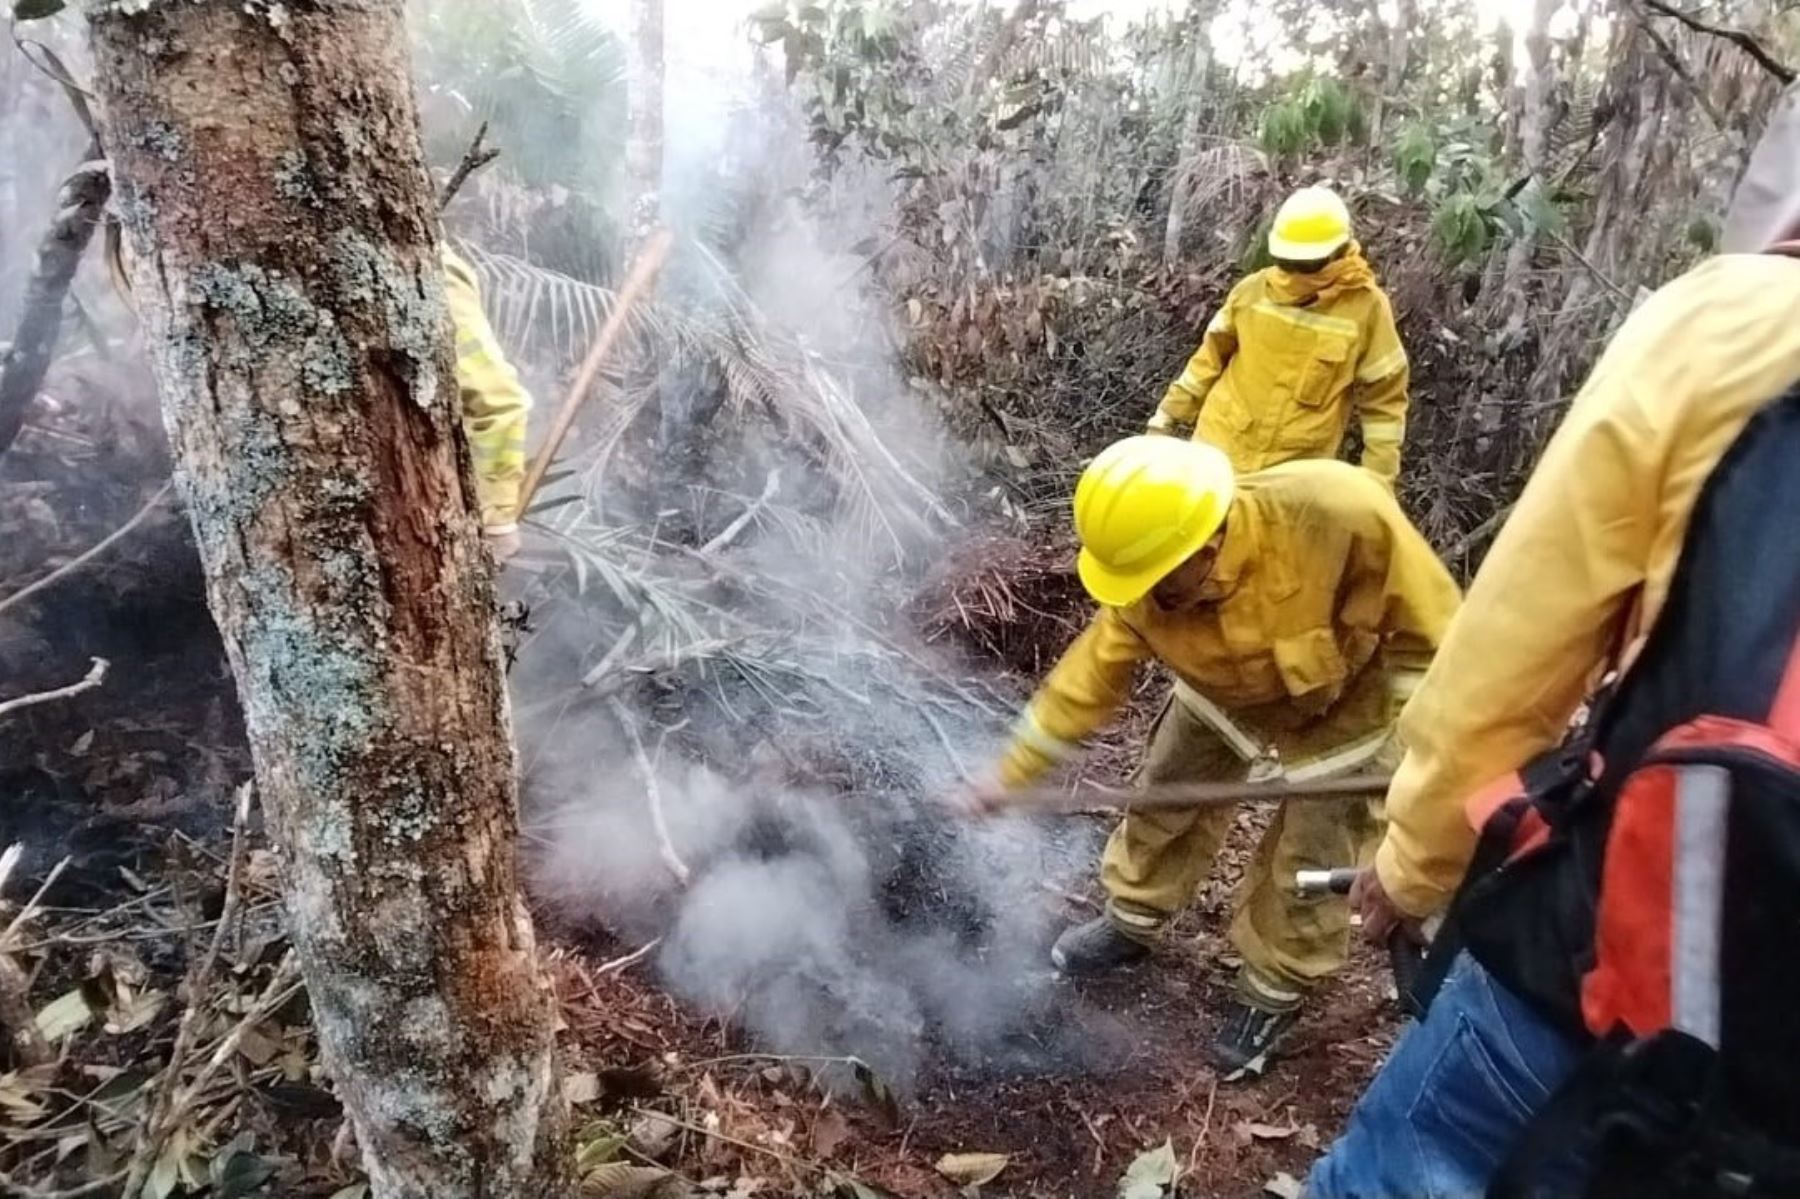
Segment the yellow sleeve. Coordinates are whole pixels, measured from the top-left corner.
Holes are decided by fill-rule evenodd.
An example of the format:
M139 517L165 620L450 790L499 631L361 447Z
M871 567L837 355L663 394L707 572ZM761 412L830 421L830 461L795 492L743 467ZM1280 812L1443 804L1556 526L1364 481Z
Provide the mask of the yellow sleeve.
M1409 399L1410 366L1386 296L1377 292L1377 304L1372 313L1370 333L1356 372L1356 400L1364 447L1361 465L1392 488L1399 473Z
M1459 883L1475 844L1463 805L1474 792L1556 743L1614 645L1646 569L1658 515L1654 489L1659 465L1655 437L1618 371L1594 382L1556 434L1492 549L1421 686L1400 717L1400 735L1408 750L1388 795L1388 830L1376 858L1382 885L1401 908L1420 917L1440 908Z
M1238 343L1233 310L1237 296L1235 288L1207 326L1200 344L1180 375L1170 384L1149 424L1151 432L1170 432L1181 426L1191 426L1197 421L1207 396L1236 351Z
M446 280L446 300L455 330L457 378L461 394L463 424L473 460L483 525L491 531L509 531L515 524L524 472L527 423L532 401L498 342L482 308L473 268L446 246L443 252Z
M1149 648L1115 608L1102 608L1048 675L1014 727L1011 744L1002 756L999 773L1004 786L1021 787L1041 776L1074 751L1085 738L1103 726L1127 699L1137 666L1151 656Z

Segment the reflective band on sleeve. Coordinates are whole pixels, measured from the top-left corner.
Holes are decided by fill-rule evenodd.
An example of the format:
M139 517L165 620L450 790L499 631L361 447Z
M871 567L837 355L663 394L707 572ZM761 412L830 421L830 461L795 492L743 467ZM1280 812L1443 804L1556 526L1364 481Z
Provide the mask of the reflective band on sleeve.
M1196 376L1191 364L1181 372L1177 385L1190 392L1197 392L1203 390L1206 386L1202 380Z
M1672 1026L1716 1049L1720 1046L1720 952L1728 813L1731 799L1729 771L1717 766L1687 766L1677 772L1670 967L1671 983L1670 1008Z
M1378 358L1364 361L1359 367L1356 378L1360 383L1373 383L1387 378L1408 365L1408 359L1404 348L1398 347L1391 352Z
M1388 675L1388 688L1391 695L1401 700L1410 700L1424 680L1424 673L1419 671L1391 670Z
M1176 426L1174 420L1159 408L1147 422L1147 428L1152 431L1161 432L1171 430Z
M1233 327L1228 308L1221 307L1214 315L1209 322L1206 329L1207 333L1230 333Z
M1014 741L1026 746L1050 762L1060 762L1079 748L1078 744L1059 738L1045 730L1032 711L1028 708L1015 723L1011 731Z
M1398 443L1404 440L1404 420L1397 418L1365 418L1361 424L1365 445L1371 441L1384 444Z
M1247 762L1256 762L1269 758L1269 748L1233 721L1215 704L1187 683L1177 679L1173 690L1176 698L1190 714L1214 730L1241 759Z
M1284 776L1290 783L1324 779L1347 773L1375 759L1393 736L1392 730L1384 728L1315 757L1298 762L1288 767Z

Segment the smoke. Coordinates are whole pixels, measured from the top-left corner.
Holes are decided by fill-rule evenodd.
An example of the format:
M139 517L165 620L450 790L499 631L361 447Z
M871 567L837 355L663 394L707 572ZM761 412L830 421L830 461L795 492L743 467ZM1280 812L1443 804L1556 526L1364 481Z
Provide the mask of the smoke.
M940 432L930 393L901 369L892 300L868 294L868 247L891 235L895 187L880 169L843 168L822 186L805 133L780 86L759 80L743 26L690 45L682 4L670 2L663 215L690 238L725 209L738 232L709 264L687 257L664 282L665 301L698 309L740 304L799 369L794 390L763 411L722 408L705 372L663 370L659 435L702 426L704 450L694 458L627 447L661 476L648 501L619 493L632 463L613 458L586 495L605 510L619 571L638 589L622 604L619 584L546 604L544 624L528 638L513 676L525 777L532 891L564 920L636 943L662 938L653 960L659 981L693 1005L734 1022L767 1052L862 1060L900 1091L931 1070L1001 1072L1080 1068L1113 1051L1115 1030L1077 1012L1046 956L1061 919L1053 891L1089 870L1096 845L1087 826L1008 819L973 825L952 817L941 800L999 749L1018 697L997 694L919 642L900 615L925 566L958 531L944 496L975 493L971 471ZM661 540L681 524L700 542L750 507L763 477L780 479L772 500L725 550L698 557ZM829 410L802 438L784 415ZM710 4L701 25L727 27Z

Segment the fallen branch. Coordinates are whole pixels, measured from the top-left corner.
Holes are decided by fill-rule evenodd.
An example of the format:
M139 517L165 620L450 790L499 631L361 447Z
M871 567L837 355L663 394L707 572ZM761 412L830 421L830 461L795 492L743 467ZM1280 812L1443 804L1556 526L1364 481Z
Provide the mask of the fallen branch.
M81 1199L109 1191L126 1177L126 1170L121 1170L68 1189L47 1190L32 1187L16 1181L4 1172L0 1172L0 1194L20 1199Z
M660 788L656 780L653 766L645 750L633 719L620 701L613 699L608 702L615 717L625 730L631 742L637 767L646 790L646 798L655 832L658 837L660 854L663 862L680 885L685 888L691 880L691 872L674 847L665 818Z
M521 489L516 515L521 520L530 509L533 499L602 366L624 330L631 311L640 297L654 282L672 246L672 235L665 229L659 229L650 238L632 266L618 294L612 311L601 328L579 368L536 458L532 461Z
M1644 6L1657 13L1674 19L1696 32L1727 41L1739 47L1762 67L1785 85L1792 85L1798 77L1795 70L1775 58L1755 36L1745 31L1711 24L1661 0L1639 0Z
M127 1170L123 1199L137 1199L166 1139L181 1116L185 1103L177 1101L177 1091L185 1063L200 1028L201 1016L224 941L235 917L240 897L240 879L247 854L247 830L254 787L248 781L239 788L233 824L233 837L222 908L206 953L190 971L186 986L188 1004L182 1015L170 1056L141 1126L141 1134ZM183 1094L189 1100L204 1080L199 1080Z
M108 671L110 665L107 659L93 658L91 669L85 677L77 682L54 690L17 697L0 703L0 719L18 710L58 700L69 698L100 686Z
M595 968L591 973L596 976L607 976L619 973L648 958L663 943L663 937L658 936L635 951L609 961Z
M704 544L698 551L700 555L707 556L726 546L740 534L770 502L778 491L780 482L780 467L771 469L763 490L759 497L717 535Z
M145 521L170 491L173 482L164 484L140 509L134 516L118 529L85 552L38 580L0 601L0 615L35 594L51 586L70 574L82 568L132 532Z
M489 122L483 121L460 162L449 178L440 196L439 205L440 210L446 209L469 177L475 172L498 158L502 152L497 148L484 148L483 143L489 128Z

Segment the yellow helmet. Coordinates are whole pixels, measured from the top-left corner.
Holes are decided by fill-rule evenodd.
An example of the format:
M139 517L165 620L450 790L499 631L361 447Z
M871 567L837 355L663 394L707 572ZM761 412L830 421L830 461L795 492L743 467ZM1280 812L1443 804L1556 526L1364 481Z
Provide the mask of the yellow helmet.
M1344 201L1330 187L1314 186L1298 190L1282 204L1271 227L1268 242L1269 253L1278 260L1309 262L1328 258L1347 242L1351 235L1351 218Z
M1118 441L1101 452L1082 473L1074 497L1074 524L1082 545L1077 567L1084 586L1095 601L1108 606L1130 606L1207 543L1222 525L1233 493L1234 477L1228 457L1218 449L1205 443L1145 434Z

